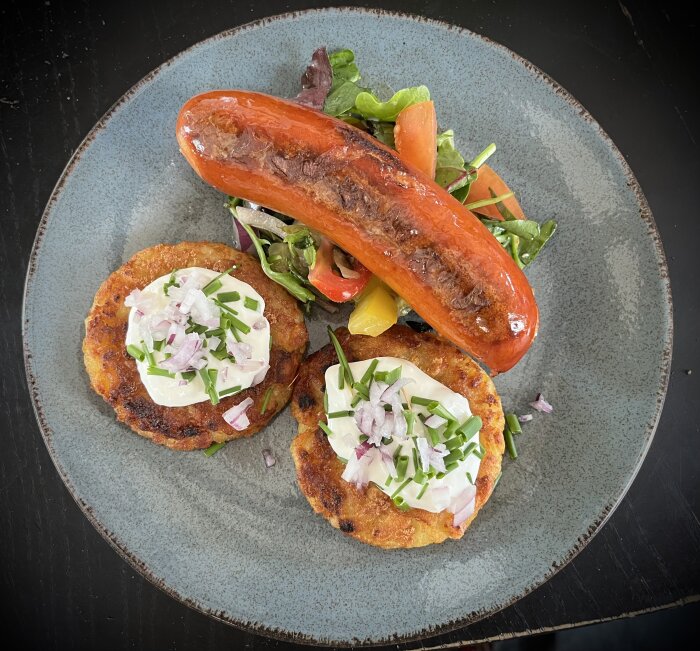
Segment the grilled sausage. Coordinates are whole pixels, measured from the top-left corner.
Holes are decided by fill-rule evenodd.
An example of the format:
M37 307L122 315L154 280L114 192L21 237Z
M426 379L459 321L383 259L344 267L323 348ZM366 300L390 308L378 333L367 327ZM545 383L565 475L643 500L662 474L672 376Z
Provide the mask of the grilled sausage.
M249 200L295 218L326 235L381 278L441 334L486 363L494 373L508 370L525 354L538 330L538 310L530 285L521 270L477 218L447 192L415 168L403 163L395 152L362 131L318 111L265 94L235 90L207 92L190 99L181 110L177 123L177 137L182 153L201 178L223 192Z

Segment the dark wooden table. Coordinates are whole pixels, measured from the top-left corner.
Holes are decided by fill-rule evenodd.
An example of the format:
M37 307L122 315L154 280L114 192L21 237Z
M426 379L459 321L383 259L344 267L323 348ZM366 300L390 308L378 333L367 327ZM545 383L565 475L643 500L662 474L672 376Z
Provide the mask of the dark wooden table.
M125 91L153 68L186 47L217 32L266 15L326 4L307 2L226 2L222 0L86 2L78 3L51 1L5 3L0 11L0 261L0 349L1 369L0 544L3 633L26 649L135 648L219 649L244 646L267 648L285 645L245 633L201 615L160 592L117 556L83 516L55 473L35 421L25 383L20 326L23 281L36 227L48 197L67 160L96 121ZM625 154L651 205L667 252L675 304L675 340L670 388L654 443L630 492L595 539L553 579L511 607L469 627L426 641L425 645L505 637L631 614L692 600L700 594L700 400L700 308L697 195L700 190L697 47L700 33L692 15L678 5L659 6L595 0L572 4L559 2L426 2L405 0L380 3L383 8L408 11L460 24L499 41L548 72L587 107Z

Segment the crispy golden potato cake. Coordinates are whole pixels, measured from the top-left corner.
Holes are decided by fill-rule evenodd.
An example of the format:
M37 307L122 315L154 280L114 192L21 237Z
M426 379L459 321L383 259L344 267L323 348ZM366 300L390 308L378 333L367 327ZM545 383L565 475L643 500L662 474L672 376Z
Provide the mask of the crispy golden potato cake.
M468 399L473 414L480 416L483 422L479 440L485 450L476 481L475 512L458 527L453 527L453 514L446 511L435 513L413 508L403 511L396 507L388 496L371 483L361 490L341 478L345 466L337 457L317 422L325 419L323 403L325 369L339 362L333 347L329 344L306 359L300 370L292 400L292 412L299 424L299 433L290 445L300 487L314 510L343 532L365 543L384 548L408 548L443 542L447 538L460 538L491 495L501 468L501 461L504 451L504 417L499 397L491 380L479 365L446 340L432 334L418 333L405 326L397 325L378 337L352 336L344 327L335 332L350 362L381 356L391 356L408 360L435 379Z
M114 408L118 419L146 438L175 450L189 450L209 447L213 443L251 436L264 427L287 403L291 394L291 388L308 341L308 337L302 313L296 302L283 288L266 277L257 260L224 244L207 242L184 242L174 245L158 245L139 252L107 278L98 291L85 323L86 333L83 346L85 364L93 389ZM154 403L141 382L135 361L126 353L125 340L130 309L123 303L133 289L141 289L156 279L178 268L201 267L222 272L236 264L236 269L230 274L251 285L265 300L265 317L269 320L272 343L270 354L270 368L263 382L233 396L223 397L218 405L202 402L183 407L166 407ZM223 412L249 396L254 402L247 412L251 424L242 431L236 431L225 422L222 416ZM268 388L271 392L264 415L259 412Z

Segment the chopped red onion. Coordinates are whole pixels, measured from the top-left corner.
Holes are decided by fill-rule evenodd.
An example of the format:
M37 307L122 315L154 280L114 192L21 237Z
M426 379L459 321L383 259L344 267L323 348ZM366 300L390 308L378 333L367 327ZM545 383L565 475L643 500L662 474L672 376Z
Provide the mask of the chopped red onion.
M538 393L535 401L530 403L531 406L538 411L544 413L553 413L553 406L545 400L542 393Z
M140 289L134 289L125 299L124 303L126 307L137 307L141 293Z
M402 404L398 395L394 394L391 400L392 411L394 418L394 422L393 435L400 439L406 439L407 437L408 426Z
M186 380L182 379L178 381L178 386L185 386L189 383L188 380Z
M388 403L391 402L392 398L397 395L400 390L401 389L408 384L415 381L411 378L399 378L383 392L381 396L381 400Z
M178 372L183 371L192 366L198 361L193 359L201 348L202 342L199 336L195 333L191 333L185 336L182 346L174 355L161 363L161 367L172 372Z
M474 485L468 484L464 490L460 493L454 501L449 510L453 513L457 513L461 511L474 500L476 493L476 488Z
M473 514L475 506L475 500L474 498L460 511L455 513L453 519L453 526L458 527L464 522Z
M262 211L254 210L239 205L236 209L236 217L242 223L274 234L283 239L287 236L286 228L286 224L279 219Z
M367 453L371 447L370 441L365 441L356 446L354 450L357 457L359 459Z
M346 257L342 251L334 247L333 252L333 256L334 262L340 271L343 278L350 279L355 279L360 277L359 273L355 271L350 267Z
M242 431L249 426L250 422L246 414L246 411L254 402L252 398L248 397L222 414L225 421L234 429L238 431Z
M264 329L267 325L268 324L267 319L263 318L265 317L260 317L253 323L252 327L256 330L260 330Z
M237 363L244 362L251 359L252 353L252 345L245 343L237 342L228 330L226 338L227 341L226 346L227 352L234 357Z
M392 478L397 478L398 474L393 460L393 456L389 450L388 446L380 446L381 459L387 471Z
M518 416L519 423L524 423L529 422L533 420L533 415L531 414L525 414Z
M262 360L243 360L245 361L238 362L234 365L236 369L244 373L261 371L266 365Z
M438 487L432 487L428 489L429 496L437 510L440 511L447 509L449 507L450 499L450 490L448 486L440 486Z
M424 424L428 427L434 429L442 426L448 423L446 419L436 414L434 414L427 418Z
M344 480L355 485L359 489L365 487L369 481L369 468L375 458L375 454L378 452L378 448L371 448L358 459L356 455L350 455L342 476Z
M221 343L221 339L219 337L215 336L211 336L207 341L208 341L208 346L209 350L216 350L220 344Z
M381 397L388 386L385 382L377 381L372 383L370 387L369 394L369 401L372 406L380 405Z
M263 449L262 454L264 459L265 467L269 468L275 465L276 461L275 457L270 449Z
M262 367L255 375L252 382L252 386L255 386L261 383L265 378L270 366L269 364L264 364Z
M206 300L206 296L198 289L189 289L180 303L178 309L183 314L189 314L198 297L198 293L202 295Z
M416 442L419 456L421 464L421 468L424 473L428 473L430 462L430 445L425 437L417 437Z
M382 405L377 405L371 408L371 412L375 425L379 427L383 426L386 419L387 413Z
M237 236L237 248L242 251L245 252L249 251L252 247L253 243L251 238L247 231L241 226L237 219L233 218L234 229Z
M430 464L434 467L437 472L446 472L446 469L443 457L450 453L446 448L445 444L442 443L430 448L428 454Z

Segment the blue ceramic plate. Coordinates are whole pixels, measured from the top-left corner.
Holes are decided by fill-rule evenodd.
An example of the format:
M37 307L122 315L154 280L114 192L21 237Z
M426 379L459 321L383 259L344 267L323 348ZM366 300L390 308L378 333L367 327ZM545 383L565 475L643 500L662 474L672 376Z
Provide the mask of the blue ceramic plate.
M24 315L27 372L41 429L58 471L89 519L133 566L172 595L227 622L270 635L321 642L384 641L426 635L462 625L508 605L552 575L590 539L625 493L646 454L660 413L668 377L672 331L670 291L662 248L646 201L619 151L587 112L541 71L506 49L468 31L437 22L378 12L330 9L275 17L224 33L187 50L136 85L95 127L66 168L41 221L28 274ZM553 415L536 415L519 440L520 458L504 464L503 476L493 497L463 540L411 551L380 551L344 537L313 512L297 488L288 448L296 427L287 410L256 438L233 443L213 457L158 448L117 423L111 409L90 390L80 354L84 318L100 283L135 252L154 243L195 239L230 240L230 223L221 194L201 183L178 152L173 130L178 109L191 95L211 89L237 87L293 97L311 52L319 45L354 48L368 80L397 88L426 82L432 91L441 124L454 128L460 150L474 153L493 140L500 146L494 164L520 196L526 212L539 220L556 216L561 230L528 273L541 308L541 334L523 362L496 381L506 407L522 414L540 390L555 407ZM324 344L322 316L310 322L312 349ZM260 451L269 446L277 456L277 465L266 470Z

